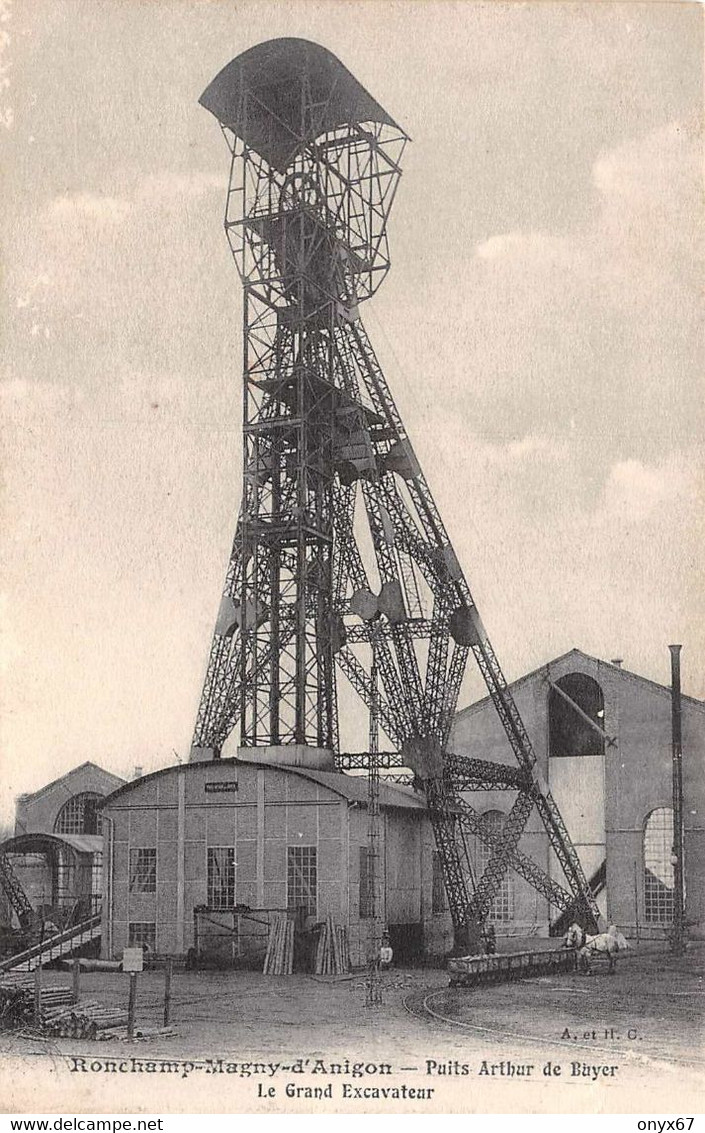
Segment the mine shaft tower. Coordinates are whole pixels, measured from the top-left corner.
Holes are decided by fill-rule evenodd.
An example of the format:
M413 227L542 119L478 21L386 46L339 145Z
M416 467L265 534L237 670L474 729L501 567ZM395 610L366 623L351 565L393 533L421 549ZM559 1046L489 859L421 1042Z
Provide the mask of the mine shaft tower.
M484 921L508 867L517 870L557 906L594 928L598 910L556 805L536 769L535 755L363 324L359 305L375 293L390 267L386 227L400 175L407 135L329 50L301 39L277 39L245 51L222 70L200 98L220 123L232 156L224 226L244 287L243 495L193 740L192 759L219 759L225 740L237 726L242 748L305 748L333 758L339 769L364 769L369 757L340 753L336 680L341 673L375 714L394 750L378 757L381 766L410 768L426 793L459 948L467 939L469 926ZM460 757L446 750L468 654L474 654L517 761L512 767ZM566 879L561 886L518 849L518 843L535 806ZM499 787L515 794L502 834L487 830L463 793ZM480 881L473 882L464 844L469 832L490 846L490 860ZM380 673L380 696L375 695L372 671Z

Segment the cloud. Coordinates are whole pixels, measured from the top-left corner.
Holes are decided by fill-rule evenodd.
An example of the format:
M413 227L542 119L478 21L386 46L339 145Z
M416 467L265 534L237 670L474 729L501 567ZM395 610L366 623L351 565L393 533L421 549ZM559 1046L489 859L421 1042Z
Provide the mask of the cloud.
M130 213L133 207L132 202L121 197L100 195L91 193L79 193L77 194L66 194L52 199L47 207L47 214L50 220L59 220L63 223L92 221L102 225L122 222Z
M569 457L569 447L566 441L558 440L546 435L536 434L527 434L503 443L489 443L476 437L468 447L472 449L473 458L480 465L491 466L497 471L506 471L519 474L521 466L544 466L548 464L560 464Z
M0 382L0 409L13 414L24 409L31 413L54 410L82 400L83 392L80 387L56 382L40 382L14 377L9 377Z
M697 503L697 455L677 453L659 464L649 464L633 459L617 462L610 469L605 486L603 504L600 510L600 519L625 520L633 523L642 521L652 516L655 510L665 505L672 507L678 504Z
M217 192L224 196L227 190L228 180L225 174L202 171L193 171L185 173L177 173L165 171L159 174L150 175L141 180L134 195L138 201L162 204L187 199L198 199L212 192Z
M599 208L592 220L568 233L517 230L493 235L474 248L474 259L489 262L531 265L537 270L552 266L565 269L584 279L592 279L608 286L622 281L625 260L632 269L635 261L662 279L674 259L689 261L702 259L705 246L701 232L700 217L701 156L702 142L699 129L685 121L672 122L597 155L591 169L591 182L598 195Z
M93 222L98 225L119 224L135 213L144 213L145 205L151 209L178 205L187 200L197 199L216 191L224 195L227 189L227 179L225 175L199 171L180 173L164 171L141 178L119 195L84 192L72 194L63 194L50 200L45 210L46 216L52 221L58 219L63 223L75 222L82 224ZM123 174L123 180L128 180L127 175Z
M568 265L571 258L570 246L566 240L549 233L515 231L492 236L475 247L474 256L483 261L526 260L545 264Z

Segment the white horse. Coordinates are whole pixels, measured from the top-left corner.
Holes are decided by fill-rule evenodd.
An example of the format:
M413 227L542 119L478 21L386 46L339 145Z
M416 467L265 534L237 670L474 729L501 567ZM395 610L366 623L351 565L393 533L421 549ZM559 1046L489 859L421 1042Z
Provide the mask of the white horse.
M591 974L591 958L596 955L603 955L607 957L609 965L609 973L613 974L616 967L616 956L618 952L628 949L630 946L623 935L614 924L608 927L608 932L589 937L578 924L572 924L565 936L564 941L565 947L578 949L578 959L579 969L586 974Z

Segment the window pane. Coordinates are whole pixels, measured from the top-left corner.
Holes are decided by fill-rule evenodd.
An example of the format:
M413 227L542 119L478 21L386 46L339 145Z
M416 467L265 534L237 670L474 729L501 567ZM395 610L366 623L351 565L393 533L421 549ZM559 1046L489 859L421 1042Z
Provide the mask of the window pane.
M674 869L672 861L673 843L673 811L669 808L660 808L652 812L647 820L644 833L644 892L645 918L647 922L665 924L672 923L674 914Z
M513 886L511 877L508 872L504 877L491 906L488 916L489 922L500 922L505 923L511 921L513 917ZM505 816L500 811L489 811L482 815L482 824L489 832L500 834L504 827ZM479 841L478 850L479 867L482 874L488 864L493 853L491 845Z
M139 848L130 850L130 891L138 893L148 893L156 891L156 848Z
M208 906L216 909L229 908L235 905L236 882L236 874L235 851L234 847L209 847L208 852L207 866L208 874Z
M104 796L94 793L86 792L71 797L64 805L58 813L54 826L54 833L73 834L95 834L99 833L100 816L98 810L98 806Z
M156 946L156 926L155 922L130 922L128 928L128 947L136 947L140 945L153 952Z
M315 846L289 846L287 857L287 904L290 909L304 909L306 914L315 916L317 911L317 852Z

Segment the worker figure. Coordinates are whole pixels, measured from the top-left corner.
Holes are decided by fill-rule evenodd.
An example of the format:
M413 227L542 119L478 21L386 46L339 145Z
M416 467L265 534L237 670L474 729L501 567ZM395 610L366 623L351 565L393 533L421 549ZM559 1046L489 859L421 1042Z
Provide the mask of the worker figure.
M387 970L391 967L393 959L393 950L390 944L389 934L386 930L382 936L382 943L380 949L379 956L380 970Z

